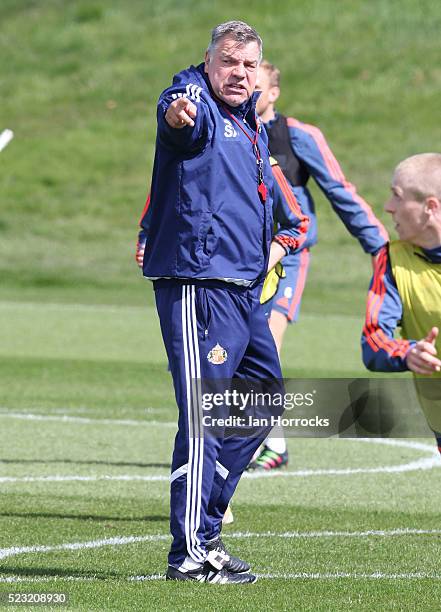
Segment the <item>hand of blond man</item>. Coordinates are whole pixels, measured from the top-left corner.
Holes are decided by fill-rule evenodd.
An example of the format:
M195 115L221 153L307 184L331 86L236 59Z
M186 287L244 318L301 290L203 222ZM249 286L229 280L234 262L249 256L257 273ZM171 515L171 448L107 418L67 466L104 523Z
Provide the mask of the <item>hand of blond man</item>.
M438 327L432 327L425 338L416 343L416 344L408 353L406 357L406 362L409 369L418 374L430 375L441 370L441 361L436 357L437 353L435 346L436 337L437 339L439 332Z

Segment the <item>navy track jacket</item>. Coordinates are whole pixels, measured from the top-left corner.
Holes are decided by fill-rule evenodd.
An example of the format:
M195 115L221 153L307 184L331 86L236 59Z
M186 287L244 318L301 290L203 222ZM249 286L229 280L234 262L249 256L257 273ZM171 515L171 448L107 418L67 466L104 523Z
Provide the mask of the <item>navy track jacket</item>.
M159 98L157 116L158 123L155 158L152 179L150 205L142 220L142 227L147 237L143 273L147 278L161 278L220 279L247 285L265 277L273 226L271 194L273 183L265 130L260 128L257 142L263 162L264 181L268 189L266 203L262 203L258 194L258 169L254 146L228 113L232 113L252 139L257 129L255 107L258 94L254 94L247 102L236 108L229 107L214 98L202 63L197 67L191 66L174 77L172 86L164 91ZM181 129L172 129L165 120L165 113L172 100L185 96L198 107L194 127L187 126Z

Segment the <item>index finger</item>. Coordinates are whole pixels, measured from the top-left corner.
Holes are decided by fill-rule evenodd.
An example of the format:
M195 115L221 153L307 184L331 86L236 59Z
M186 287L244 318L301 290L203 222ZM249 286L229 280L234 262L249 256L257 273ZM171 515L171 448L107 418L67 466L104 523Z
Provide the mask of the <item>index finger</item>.
M441 362L438 358L426 351L425 351L420 354L421 361L422 360L425 364L429 365L438 371L439 371L441 366Z
M437 351L435 347L432 343L426 340L419 344L418 347L422 353L423 352L428 353L432 355L436 355Z
M165 118L171 127L176 129L180 129L187 125L194 127L194 122L192 117L195 117L197 109L187 98L181 97L170 104L165 114Z
M193 120L189 114L187 113L191 112L186 107L183 111L182 109L178 114L177 112L177 118L180 119L181 123L192 127L195 125Z

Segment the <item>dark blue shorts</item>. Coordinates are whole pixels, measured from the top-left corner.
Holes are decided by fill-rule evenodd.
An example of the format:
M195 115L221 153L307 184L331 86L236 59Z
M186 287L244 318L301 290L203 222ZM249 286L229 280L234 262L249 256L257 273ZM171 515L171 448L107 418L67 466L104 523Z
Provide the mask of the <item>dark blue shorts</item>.
M281 279L276 293L272 302L272 310L275 310L285 315L289 323L297 321L300 310L301 301L306 282L310 260L310 253L309 249L302 249L299 253L285 257L282 262L287 277Z

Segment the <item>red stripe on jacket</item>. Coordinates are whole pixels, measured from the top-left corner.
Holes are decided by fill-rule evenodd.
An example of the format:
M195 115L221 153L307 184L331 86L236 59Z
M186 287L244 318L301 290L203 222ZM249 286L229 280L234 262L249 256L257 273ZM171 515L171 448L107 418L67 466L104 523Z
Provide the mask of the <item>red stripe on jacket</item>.
M148 210L150 203L150 191L147 196L146 202L140 218L139 221L138 225L140 226L144 217Z
M391 357L405 357L405 356L411 344L406 340L396 340L387 336L383 329L378 324L379 315L386 293L386 287L384 281L384 276L387 268L388 256L387 247L383 247L379 252L375 267L372 285L368 295L365 323L363 330L363 334L372 350L376 352L383 350Z
M379 228L380 235L388 242L389 237L386 229L375 216L370 206L357 192L354 186L346 178L337 160L330 149L320 129L313 125L305 124L294 118L287 118L287 123L288 127L296 128L302 130L310 135L315 142L324 160L329 172L333 179L341 183L346 190L350 193L353 198L365 212L371 224Z
M285 199L286 200L291 211L300 221L298 228L303 236L297 239L285 236L275 236L275 240L284 246L287 246L293 248L300 248L302 244L306 241L306 235L309 224L309 220L308 216L304 215L292 190L289 183L280 167L276 165L272 167L273 175L279 186Z

